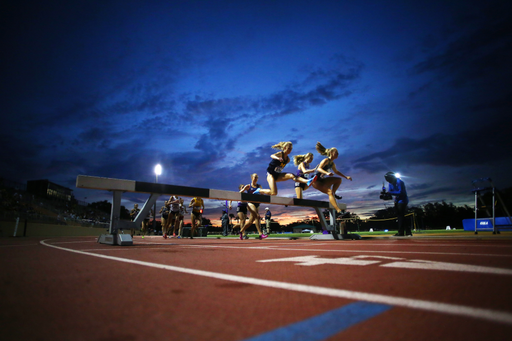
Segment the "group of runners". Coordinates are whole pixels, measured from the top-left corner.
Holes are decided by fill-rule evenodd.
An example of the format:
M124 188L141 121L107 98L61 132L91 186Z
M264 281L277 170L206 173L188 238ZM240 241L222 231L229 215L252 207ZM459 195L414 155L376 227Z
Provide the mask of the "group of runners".
M330 203L338 213L342 211L337 204L337 199L342 199L336 193L343 179L352 180L351 176L346 176L337 169L334 162L338 157L338 150L334 148L326 148L318 141L316 145L316 151L325 158L315 167L311 167L314 157L312 153L293 156L294 164L298 167L296 173L283 172L284 167L290 162L290 154L294 148L292 142L280 142L271 147L279 151L269 156L271 160L267 168L267 180L269 188L264 190L258 182L258 173L252 173L250 184L240 184L238 188L239 192L274 196L278 194L277 182L291 180L295 182L296 197L302 200L304 191L312 187L328 195ZM184 214L188 212L183 203L183 199L172 195L165 203L160 212L162 216L162 232L164 238L173 237L182 238ZM247 239L247 229L254 223L259 235L258 239L266 239L268 235L262 232L260 221L261 217L259 213L259 203L238 201L237 206L237 215L239 219L240 239ZM191 216L191 234L189 238L193 238L195 232L202 220L201 214L204 209L203 199L197 197L192 199L189 205L192 209ZM229 202L229 209L232 209L232 202ZM341 177L333 177L334 173Z
M187 212L183 199L172 195L169 199L164 202L164 206L160 209L162 232L163 238L167 239L168 237L175 238L183 238L183 231L184 217ZM198 226L201 226L202 217L202 213L204 209L204 201L200 198L193 198L188 207L192 208L191 215L192 226L191 233L191 238L192 238ZM153 210L151 210L142 222L141 232L143 239L148 231L150 217L153 215ZM130 215L133 221L137 216L140 211L136 203L131 211ZM133 238L134 231L131 232Z
M164 239L171 238L183 238L183 221L185 213L188 213L185 207L183 199L175 196L171 196L164 204L160 211L162 222L162 233ZM193 198L188 207L192 208L191 215L191 231L190 238L193 238L196 228L201 225L202 217L202 213L204 209L204 202L202 198ZM176 230L178 230L178 234L176 236Z
M338 152L336 148L326 148L318 141L315 148L317 152L325 157L315 168L310 168L314 158L312 153L293 156L294 163L298 168L297 173L289 173L283 172L284 167L291 161L289 156L293 149L293 142L281 142L271 147L280 151L271 155L271 160L267 169L267 181L270 189L263 189L258 182L258 174L254 172L251 176L251 182L245 185L241 184L238 188L240 193L247 192L245 193L268 195L274 196L278 194L277 182L291 180L295 181L295 189L297 198L303 199L303 191L307 190L310 186L328 195L330 203L338 213L342 210L338 207L336 199L342 199L336 193L343 179L331 176L335 174L348 180L352 180L351 176L347 176L338 171L334 162L338 157ZM259 203L245 202L239 201L237 205L237 213L240 223L240 239L247 239L246 230L254 222L259 235L259 239L267 238L267 235L262 232L260 224L261 218L259 211ZM251 217L246 221L248 211ZM232 202L230 202L229 209L232 209Z

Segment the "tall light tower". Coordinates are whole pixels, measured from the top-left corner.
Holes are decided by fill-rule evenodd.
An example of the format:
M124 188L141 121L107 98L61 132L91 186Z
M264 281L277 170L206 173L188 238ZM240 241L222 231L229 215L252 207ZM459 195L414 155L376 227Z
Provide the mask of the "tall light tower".
M155 177L156 175L155 182L156 183L158 183L158 176L162 174L162 166L159 164L157 164L154 169ZM155 201L153 213L153 228L156 232L156 210L157 206L156 205L156 201Z

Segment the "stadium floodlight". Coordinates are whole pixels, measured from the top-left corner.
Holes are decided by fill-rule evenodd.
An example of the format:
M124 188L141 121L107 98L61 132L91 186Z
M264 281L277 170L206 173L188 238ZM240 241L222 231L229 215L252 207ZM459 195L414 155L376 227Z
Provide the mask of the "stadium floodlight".
M162 166L159 164L157 164L154 169L154 170L156 177L156 181L158 184L158 176L162 174Z
M401 178L401 174L399 173L395 173L395 177L397 178Z

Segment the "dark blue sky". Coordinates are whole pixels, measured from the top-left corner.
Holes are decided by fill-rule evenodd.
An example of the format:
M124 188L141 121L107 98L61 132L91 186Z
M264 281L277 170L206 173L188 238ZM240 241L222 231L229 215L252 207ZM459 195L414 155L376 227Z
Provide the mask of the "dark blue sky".
M511 187L512 31L512 5L507 1L139 1L10 1L2 6L2 77L1 174L4 178L21 182L43 178L73 188L76 198L90 202L110 198L108 193L75 189L75 178L80 174L154 182L153 166L159 162L165 169L158 182L235 191L239 183L248 183L252 172L258 172L263 187L268 188L264 174L273 150L269 146L281 141L293 141L293 154L315 153L314 166L322 159L313 146L318 141L341 152L336 164L340 171L353 177L353 182L343 181L339 191L350 211L365 216L385 206L377 197L386 171L402 172L413 205L443 200L457 204L472 204L471 180L491 176L499 188ZM297 219L314 212L275 206L276 219ZM279 196L294 196L293 182L278 183ZM207 213L211 219L218 219L221 203L209 201ZM312 188L304 193L307 198L327 200L327 196ZM142 195L127 195L123 204L129 207L146 197ZM297 168L291 163L284 170L294 172Z

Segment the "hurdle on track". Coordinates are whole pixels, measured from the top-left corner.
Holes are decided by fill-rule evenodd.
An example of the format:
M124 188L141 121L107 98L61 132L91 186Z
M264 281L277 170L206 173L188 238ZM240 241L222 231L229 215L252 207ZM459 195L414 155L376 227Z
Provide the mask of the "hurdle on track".
M278 205L308 207L314 208L319 218L323 231L331 231L330 239L359 239L359 235L347 234L344 228L344 224L340 224L339 229L336 225L335 210L329 202L313 200L243 193L232 191L200 188L127 180L81 175L77 175L76 187L111 191L113 195L109 234L100 236L99 243L118 245L133 245L131 235L119 233L120 231L138 228L160 196L165 195L172 195L186 197L199 197L205 199L239 201ZM121 197L123 192L129 192L146 193L150 195L135 219L131 222L120 220ZM325 218L322 209L329 211L329 224Z

